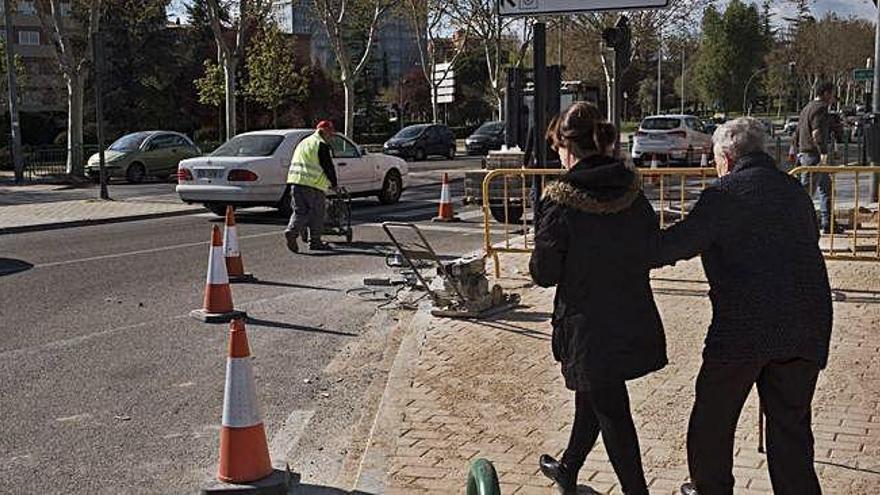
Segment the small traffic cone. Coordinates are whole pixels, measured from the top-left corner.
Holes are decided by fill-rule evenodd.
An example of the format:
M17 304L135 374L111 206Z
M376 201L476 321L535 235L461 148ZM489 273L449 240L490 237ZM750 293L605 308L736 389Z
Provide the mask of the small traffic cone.
M462 220L454 214L454 212L448 180L448 174L444 172L441 190L441 195L439 207L438 216L432 219L433 221L440 222L458 222Z
M223 241L225 264L228 276L230 282L254 281L254 275L244 272L242 256L240 252L233 207L229 204L226 211L224 236Z
M700 166L704 168L709 166L708 155L704 151L701 155L701 159Z
M223 254L223 245L219 227L215 225L212 229L212 240L209 255L206 286L203 309L191 311L191 316L207 323L223 323L228 322L234 318L241 318L246 317L245 313L234 309L231 290Z
M659 162L657 158L657 155L652 155L652 159L650 163L650 167L651 169L655 169L659 168Z
M203 493L287 493L290 478L288 469L274 469L272 465L264 425L262 420L257 396L251 357L244 321L237 318L230 324L222 420L220 435L220 452L217 479L223 484L201 489Z
M796 165L797 159L797 151L795 146L793 142L789 148L788 155L787 159L789 164L793 165L792 166Z

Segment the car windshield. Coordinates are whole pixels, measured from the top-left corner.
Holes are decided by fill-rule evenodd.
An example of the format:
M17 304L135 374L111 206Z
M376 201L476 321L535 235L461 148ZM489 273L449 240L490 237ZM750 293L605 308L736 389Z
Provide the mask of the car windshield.
M799 117L789 117L788 120L788 122L797 122L799 119Z
M123 152L134 151L138 150L143 143L151 134L147 132L140 132L138 133L129 134L120 138L110 145L109 150Z
M498 133L503 130L503 122L487 122L482 125L477 129L474 132L475 135L493 135Z
M423 125L413 126L407 127L398 132L394 137L395 138L407 139L414 138L420 135L427 126Z
M222 157L264 157L272 155L284 139L284 137L279 135L261 135L240 135L235 137L228 141L211 153L211 156Z
M681 120L677 118L652 118L643 120L641 127L646 130L670 130L678 128L681 124Z

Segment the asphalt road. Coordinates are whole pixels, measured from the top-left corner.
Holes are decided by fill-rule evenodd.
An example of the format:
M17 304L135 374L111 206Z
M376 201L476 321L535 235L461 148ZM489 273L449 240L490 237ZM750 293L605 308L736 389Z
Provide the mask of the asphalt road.
M0 384L0 493L183 493L196 491L216 468L226 355L226 326L202 324L187 315L202 304L210 226L219 220L206 213L183 217L11 235L0 238L0 373L4 378ZM414 185L397 205L381 206L373 200L357 200L354 206L355 242L328 255L294 255L286 250L280 233L286 221L270 210L242 211L238 217L240 241L246 269L258 277L259 283L233 285L236 307L249 312L248 328L263 416L275 460L288 461L313 484L332 483L349 460L352 433L381 389L384 364L393 356L395 321L375 303L346 294L366 277L394 275L383 259L391 247L377 222L384 220L420 221L425 234L441 254L457 256L479 249L482 239L481 219L474 213L463 215L471 220L456 225L422 222L435 214L439 190L439 173L421 170L417 164ZM423 168L439 170L473 166L466 162L430 162ZM453 196L460 195L460 181L453 182Z

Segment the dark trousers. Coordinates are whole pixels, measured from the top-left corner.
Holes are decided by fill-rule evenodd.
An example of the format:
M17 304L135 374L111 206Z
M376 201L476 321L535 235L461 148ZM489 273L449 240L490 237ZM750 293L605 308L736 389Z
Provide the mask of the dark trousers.
M575 391L575 417L568 446L563 455L561 460L572 472L577 473L583 465L594 445L600 432L608 455L625 494L648 494L642 465L638 439L631 413L627 390L624 381L617 384L587 391Z
M291 198L293 210L286 232L290 233L295 237L300 235L307 226L309 230L309 237L311 244L320 243L325 221L326 201L325 193L320 190L310 187L294 184L291 188Z
M821 491L814 467L814 441L811 428L811 404L819 371L818 363L803 358L754 363L728 363L704 361L696 383L696 398L689 425L687 442L688 460L691 478L701 495L733 495L734 481L732 471L735 428L742 408L753 384L757 384L758 393L767 418L766 442L769 472L774 493L778 495L819 495Z

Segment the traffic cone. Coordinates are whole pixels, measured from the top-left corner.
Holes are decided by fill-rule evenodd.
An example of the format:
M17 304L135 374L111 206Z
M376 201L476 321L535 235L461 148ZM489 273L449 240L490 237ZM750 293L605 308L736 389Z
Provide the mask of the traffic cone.
M792 165L792 166L796 165L797 157L797 151L795 146L793 142L789 148L788 155L787 160L788 158L788 163Z
M217 478L222 484L202 489L202 493L237 493L286 494L290 479L288 469L274 469L272 465L264 426L258 402L251 357L244 321L237 318L230 324L222 420L220 435L220 452Z
M252 281L255 279L253 275L244 272L242 256L240 252L233 207L229 204L226 211L224 236L223 241L225 264L228 276L230 282L237 282Z
M657 169L659 166L659 162L657 158L657 155L652 155L652 159L650 163L650 168L653 169Z
M234 309L231 290L223 254L223 245L219 227L215 225L212 229L212 241L210 246L204 304L202 309L191 311L191 316L207 323L223 323L228 322L234 318L241 318L246 317L245 313Z
M709 166L708 156L704 151L701 155L701 159L700 166L704 168Z
M458 222L462 220L454 214L454 212L448 180L448 174L444 172L441 190L441 195L439 207L438 216L432 219L433 221L440 222Z

